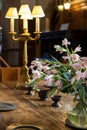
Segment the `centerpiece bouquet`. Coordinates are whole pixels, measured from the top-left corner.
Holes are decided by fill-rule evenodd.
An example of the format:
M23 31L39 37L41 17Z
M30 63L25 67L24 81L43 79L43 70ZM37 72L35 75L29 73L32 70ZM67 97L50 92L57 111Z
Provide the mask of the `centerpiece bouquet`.
M61 62L57 59L52 56L53 61L45 60L35 59L35 60L31 62L30 71L31 69L31 77L32 79L28 86L31 86L37 84L38 81L42 79L42 80L46 81L44 83L48 85L55 85L57 90L62 92L63 93L71 94L74 95L74 100L73 98L74 103L76 100L76 104L69 108L69 111L67 115L69 119L69 120L73 125L81 127L87 127L87 57L81 57L80 55L76 54L81 51L81 48L79 44L75 49L70 48L71 43L65 38L66 39L62 40L62 45L54 45L55 50L59 52L61 53L59 54L65 54L61 57L64 59L64 62ZM54 89L51 93L51 95L52 95L55 90ZM73 112L72 110L73 108Z

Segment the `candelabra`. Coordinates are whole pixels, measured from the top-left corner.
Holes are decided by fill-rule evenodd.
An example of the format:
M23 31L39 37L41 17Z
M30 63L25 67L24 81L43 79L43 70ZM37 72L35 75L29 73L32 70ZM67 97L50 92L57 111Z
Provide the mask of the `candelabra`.
M27 43L28 41L37 40L40 38L40 19L38 18L42 17L46 16L45 15L42 9L42 7L37 5L35 6L34 7L32 11L32 14L29 7L29 5L25 4L23 5L21 5L19 11L19 13L17 13L17 8L15 7L10 7L7 12L5 17L10 19L10 30L9 34L10 34L12 39L15 41L23 41L24 43L23 58L23 66L21 70L20 80L17 84L17 87L21 88L25 88L25 86L28 85L26 84L30 82L29 69L27 65L28 61L27 47ZM20 16L20 19L23 19L23 31L22 35L21 33L19 37L15 37L16 32L14 30L14 19L18 19L19 18L18 15ZM31 35L28 31L28 19L34 19L32 18L36 18L36 29L34 33L35 33L35 38L31 37Z

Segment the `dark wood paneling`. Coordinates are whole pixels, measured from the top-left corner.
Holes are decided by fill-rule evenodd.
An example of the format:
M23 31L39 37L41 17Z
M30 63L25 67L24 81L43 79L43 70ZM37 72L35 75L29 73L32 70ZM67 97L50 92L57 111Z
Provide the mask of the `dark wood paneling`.
M61 24L65 23L69 23L69 30L82 30L80 29L85 30L87 29L87 23L86 25L87 21L87 1L81 1L83 2L76 3L71 5L71 6L70 10L65 10L61 12L62 11L57 11L59 10L55 8L55 9L52 16L51 17L51 21L50 26L51 24L50 29L53 30L59 30L61 25Z

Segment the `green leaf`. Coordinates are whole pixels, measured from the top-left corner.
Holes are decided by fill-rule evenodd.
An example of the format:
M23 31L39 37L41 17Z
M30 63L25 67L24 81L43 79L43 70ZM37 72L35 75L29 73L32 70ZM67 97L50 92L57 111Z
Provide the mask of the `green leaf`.
M49 96L52 96L54 92L58 89L56 85L54 88L50 90Z
M34 87L34 83L35 84L40 80L42 79L40 78L35 78L37 79L33 79L28 85L27 83L27 88L30 87Z
M63 73L63 74L66 79L66 80L70 80L72 77L72 73L66 72Z
M66 84L68 85L63 85L62 90L61 88L61 92L66 93L68 93L71 86L70 84Z
M78 87L78 93L80 98L84 103L85 101L85 93L86 95L85 90L82 84Z
M79 98L80 96L80 100L83 102L85 102L86 94L85 90L85 86L86 85L82 84L82 79L78 80L74 85L73 88L74 88L77 93L78 91Z

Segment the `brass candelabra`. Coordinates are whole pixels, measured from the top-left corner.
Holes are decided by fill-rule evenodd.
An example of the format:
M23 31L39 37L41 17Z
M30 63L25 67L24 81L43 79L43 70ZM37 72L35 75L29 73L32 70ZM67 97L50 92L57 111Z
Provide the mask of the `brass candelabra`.
M30 41L38 40L40 37L40 32L35 32L36 36L35 34L35 38L32 38L30 33L26 30L23 30L25 31L21 34L20 35L20 36L16 38L15 36L16 32L9 32L9 34L10 34L12 39L15 41L23 41L24 42L23 57L23 67L21 69L20 81L17 83L16 87L19 88L25 88L26 85L28 85L26 84L30 82L29 69L29 67L27 65L28 61L27 46L27 42Z
M9 19L10 19L10 31L9 33L11 37L14 41L23 41L24 43L23 58L23 66L21 70L20 80L17 84L16 86L20 88L25 88L25 87L30 81L29 73L29 69L27 65L28 61L27 46L27 42L30 41L38 40L40 37L40 19L38 19L45 16L45 15L41 6L37 5L33 7L32 15L29 7L29 5L25 4L23 5L21 5L19 10L19 14L17 11L17 8L15 7L10 7L7 12L5 17ZM21 33L19 37L15 37L16 33L14 30L14 19L18 19L19 18L23 20L23 31L22 35ZM35 26L36 24L36 29L34 33L35 33L35 38L32 38L30 33L28 31L28 19L33 19L31 18L35 18L36 23ZM19 15L20 17L17 16Z

